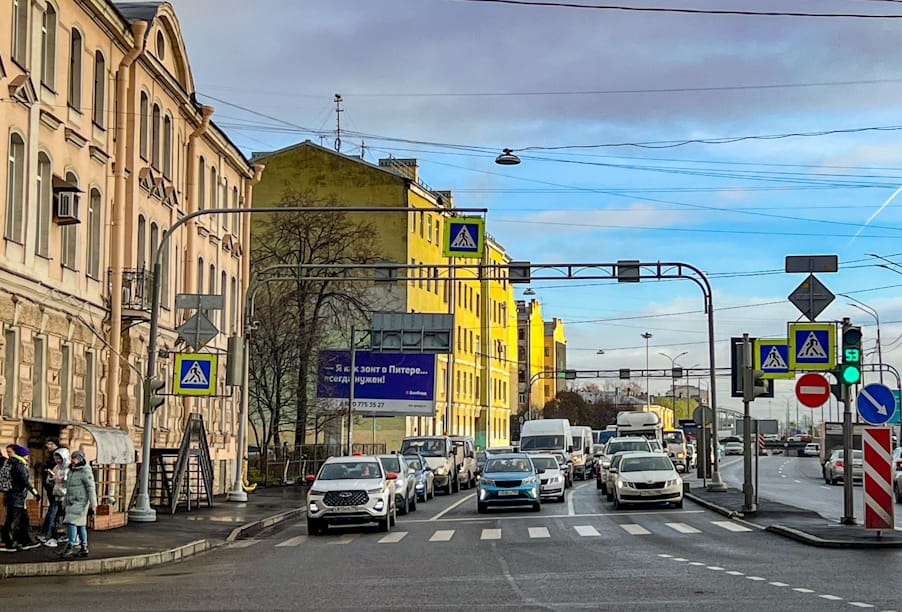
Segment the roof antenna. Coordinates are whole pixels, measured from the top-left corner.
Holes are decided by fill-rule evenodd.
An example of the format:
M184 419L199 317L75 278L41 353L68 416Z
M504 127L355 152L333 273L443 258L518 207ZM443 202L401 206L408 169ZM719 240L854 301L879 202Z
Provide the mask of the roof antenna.
M367 147L364 140L361 141L360 150L360 159L365 159L365 152L366 154Z
M336 117L336 137L334 143L335 152L340 152L341 148L341 123L340 118L343 111L341 105L343 100L341 94L338 93L334 94L334 98Z

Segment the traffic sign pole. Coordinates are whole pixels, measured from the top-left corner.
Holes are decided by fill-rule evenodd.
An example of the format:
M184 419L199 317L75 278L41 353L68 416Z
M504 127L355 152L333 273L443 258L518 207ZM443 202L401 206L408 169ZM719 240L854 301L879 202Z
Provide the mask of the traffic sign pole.
M754 493L752 482L751 443L751 427L750 404L754 394L745 393L743 399L744 412L743 417L743 441L744 453L743 470L744 482L743 486L744 498L743 512L755 512ZM752 363L752 344L747 333L743 333L743 358L744 390L750 390L754 387Z

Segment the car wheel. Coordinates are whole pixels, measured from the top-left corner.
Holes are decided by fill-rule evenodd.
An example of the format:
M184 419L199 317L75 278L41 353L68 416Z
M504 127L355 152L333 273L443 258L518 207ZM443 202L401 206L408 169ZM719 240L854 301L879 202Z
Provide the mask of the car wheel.
M565 494L561 494L559 498L558 497L558 502L563 503L565 500Z
M321 535L325 532L325 528L323 524L320 520L316 519L308 519L307 524L308 535Z
M612 497L612 506L614 510L619 510L621 507L621 505L616 495Z
M454 474L453 477L452 485L453 489L453 492L456 493L460 492L461 488L460 482L458 474Z
M606 499L609 503L610 502L614 500L614 496L612 491L607 491L605 495L606 495Z
M477 513L482 514L486 513L487 511L487 506L485 503L481 502L477 502Z
M398 510L398 514L402 515L402 516L407 514L409 510L409 501L406 495L403 499L403 504Z
M678 500L680 501L674 502L674 507L678 509L682 509L683 507L683 499Z
M416 494L414 494L409 503L409 511L416 511L417 503L417 498Z
M533 504L532 509L533 512L540 512L541 510L541 503L542 502L538 501Z

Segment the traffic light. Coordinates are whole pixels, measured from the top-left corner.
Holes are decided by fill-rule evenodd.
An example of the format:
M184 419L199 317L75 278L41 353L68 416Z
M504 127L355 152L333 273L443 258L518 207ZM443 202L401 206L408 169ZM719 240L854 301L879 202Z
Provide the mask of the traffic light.
M851 325L844 321L842 332L842 357L839 372L840 381L844 384L851 385L858 383L861 379L861 340L862 336L860 326Z
M768 393L770 388L767 380L763 378L764 372L760 370L755 370L751 368L746 368L744 373L745 377L743 384L743 400L747 402L751 402L757 397Z
M162 392L162 391L165 386L165 381L155 378L151 378L148 384L148 389L146 394L145 413L152 413L164 404L166 399Z

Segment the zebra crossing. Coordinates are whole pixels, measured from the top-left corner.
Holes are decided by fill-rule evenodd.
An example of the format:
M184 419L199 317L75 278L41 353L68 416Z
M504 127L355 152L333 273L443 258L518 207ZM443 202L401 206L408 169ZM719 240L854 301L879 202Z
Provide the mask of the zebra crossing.
M554 527L538 526L467 529L443 529L408 531L397 529L387 534L378 534L354 532L319 538L306 535L296 535L277 542L274 546L278 548L291 548L313 543L342 546L360 540L374 541L379 544L391 544L421 540L437 544L475 538L483 542L500 542L506 540L551 540L565 537L586 538L598 538L612 535L603 531L614 528L619 533L635 537L646 537L664 533L671 535L696 536L707 533L722 533L739 534L753 531L753 529L733 521L713 520L695 526L682 522L664 522L648 525L626 522L600 527L589 524ZM242 545L249 546L265 540L244 540Z

